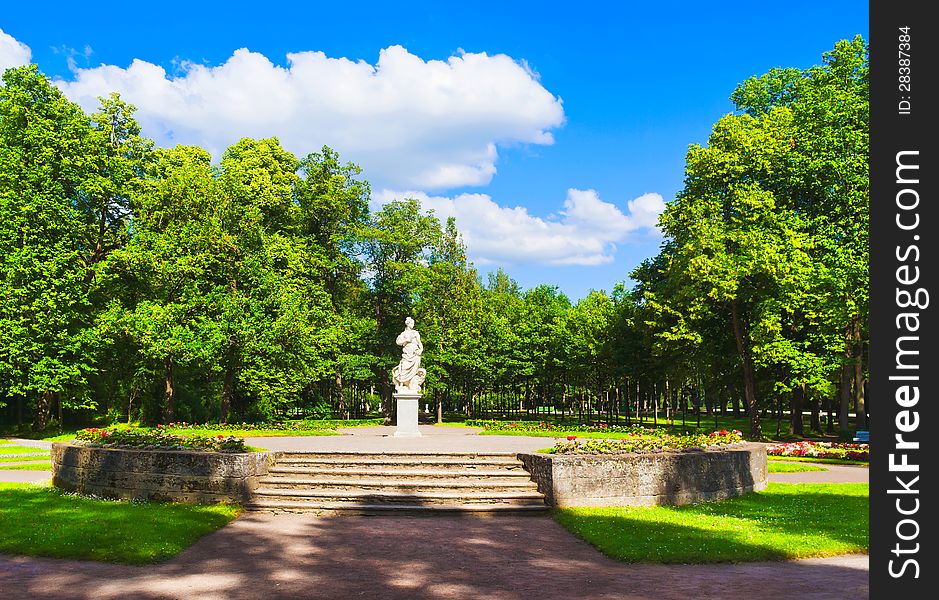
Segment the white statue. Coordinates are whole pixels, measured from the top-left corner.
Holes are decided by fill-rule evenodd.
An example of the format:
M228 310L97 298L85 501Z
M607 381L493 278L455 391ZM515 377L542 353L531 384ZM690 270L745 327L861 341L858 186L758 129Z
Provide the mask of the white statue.
M406 329L396 337L396 344L403 347L402 357L398 366L392 369L392 380L398 393L422 393L421 387L426 377L426 370L420 367L420 358L423 351L423 345L418 331L414 329L414 320L408 316L405 321Z

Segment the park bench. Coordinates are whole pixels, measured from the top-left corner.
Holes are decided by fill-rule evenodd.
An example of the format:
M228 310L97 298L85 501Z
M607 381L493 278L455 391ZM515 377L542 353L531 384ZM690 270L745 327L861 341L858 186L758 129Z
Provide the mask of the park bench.
M869 443L870 439L869 431L856 431L855 436L853 439L854 442Z

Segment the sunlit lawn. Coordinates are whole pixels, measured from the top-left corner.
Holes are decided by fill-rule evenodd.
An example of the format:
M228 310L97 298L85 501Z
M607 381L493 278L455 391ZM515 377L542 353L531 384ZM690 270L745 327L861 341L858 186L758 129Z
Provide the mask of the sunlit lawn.
M211 429L180 427L169 429L171 433L178 435L186 435L215 436L220 435L245 438L246 437L274 437L297 436L333 436L340 435L336 428L346 428L373 425L379 423L380 419L352 419L348 420L333 420L309 421L319 427L312 429L305 429L287 430L274 428L270 429ZM41 437L42 440L51 442L62 441L70 441L75 438L75 434L78 430L73 429L54 435ZM133 425L135 429L146 431L155 429L155 427L149 427ZM112 427L125 428L126 424L114 424Z
M3 445L0 449L0 455L27 454L48 454L48 451L41 448L18 446L14 445Z
M791 462L772 461L767 464L769 473L782 473L805 472L815 472L828 471L828 469L810 464Z
M672 507L572 508L556 510L555 515L558 522L611 557L628 562L697 563L778 560L849 553L866 553L868 549L868 484L788 484L770 483L766 491L718 502Z
M0 470L51 470L52 466L51 461L46 460L42 461L38 461L22 464L0 464Z
M869 463L864 461L851 460L847 459L828 458L808 457L786 456L767 456L768 461L816 463L823 464L869 467Z
M100 500L62 493L48 486L30 484L0 483L0 553L10 554L94 560L132 564L153 563L171 558L192 544L198 539L230 522L241 511L238 507L227 505L196 506L192 505Z
M41 451L34 454L24 454L13 456L0 456L0 464L10 462L19 462L23 461L49 459L49 451Z

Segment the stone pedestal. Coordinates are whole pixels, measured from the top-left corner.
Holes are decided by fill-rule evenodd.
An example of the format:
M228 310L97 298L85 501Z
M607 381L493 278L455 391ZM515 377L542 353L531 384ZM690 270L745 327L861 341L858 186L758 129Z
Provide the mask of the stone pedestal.
M393 393L396 404L397 413L394 437L399 438L407 438L422 437L418 427L418 421L419 401L421 397L420 393L405 393Z

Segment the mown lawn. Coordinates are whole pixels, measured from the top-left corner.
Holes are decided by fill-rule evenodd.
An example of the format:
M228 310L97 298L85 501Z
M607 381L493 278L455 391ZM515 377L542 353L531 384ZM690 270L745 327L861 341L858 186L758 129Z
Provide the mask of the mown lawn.
M770 461L795 462L826 464L852 466L869 467L869 462L845 459L808 457L786 456L777 456L771 455L766 458Z
M768 461L768 473L813 472L827 471L828 469L810 464L773 461Z
M770 483L766 491L718 502L672 507L571 508L555 510L555 517L559 523L609 556L627 562L672 563L701 563L779 560L850 553L867 553L868 547L869 513L867 484L788 484Z
M25 454L43 454L48 455L48 451L41 448L28 447L12 445L4 445L0 447L0 455Z
M245 438L250 437L318 436L332 436L339 435L337 428L345 428L374 425L382 423L380 419L365 419L331 420L307 421L314 427L309 429L294 429L266 428L252 429L185 427L174 427L167 430L172 434L188 436L198 435L212 437L220 435ZM71 441L78 430L69 430L60 434L44 436L39 439L52 442ZM151 427L132 425L135 430L148 431L155 429ZM127 424L119 423L107 427L127 428Z
M45 460L43 461L37 461L24 464L0 464L0 470L50 470L51 472L52 466L51 461Z
M94 560L130 564L144 564L162 561L173 557L203 536L225 525L239 514L240 508L229 505L196 506L190 505L100 500L62 493L48 486L0 482L0 553L22 555Z
M0 464L8 462L21 462L21 461L49 459L50 455L48 451L43 452L41 451L34 454L24 454L13 456L0 456Z

